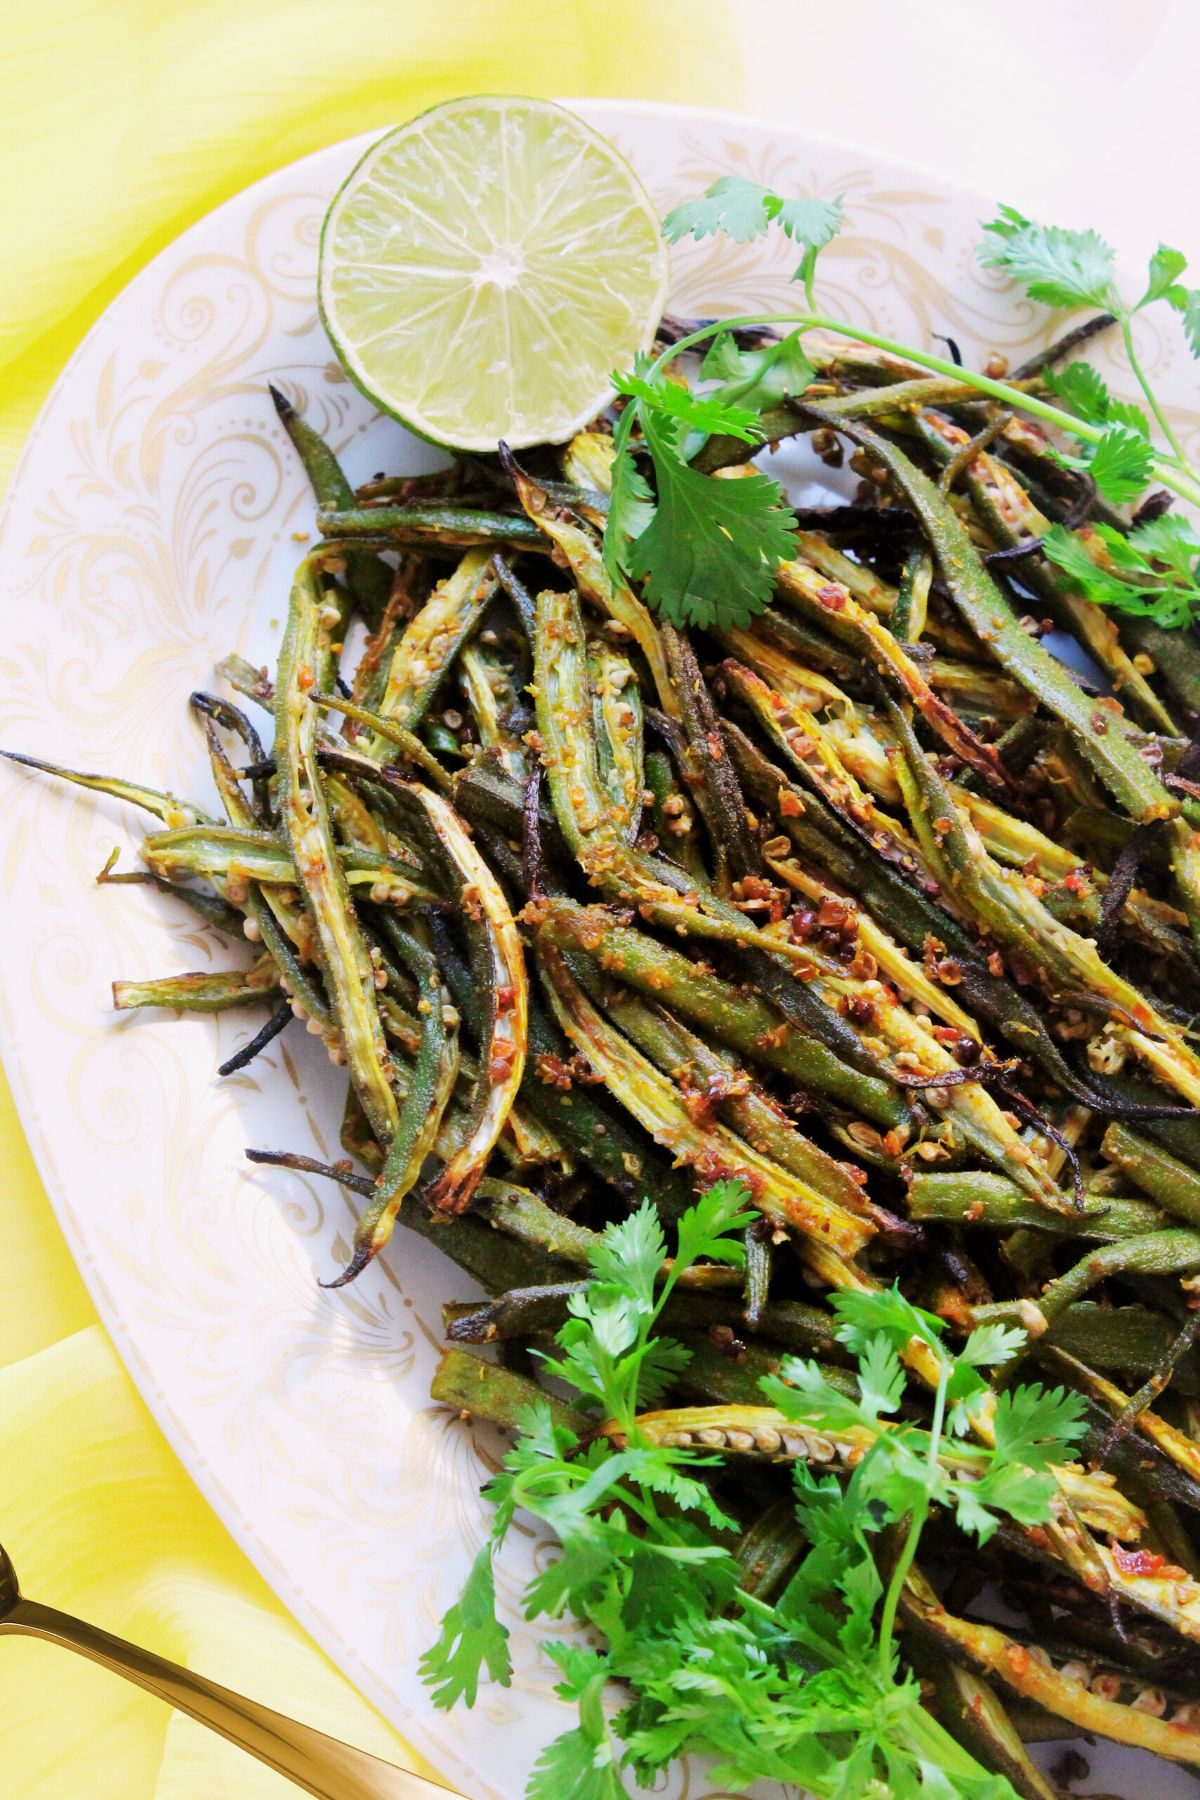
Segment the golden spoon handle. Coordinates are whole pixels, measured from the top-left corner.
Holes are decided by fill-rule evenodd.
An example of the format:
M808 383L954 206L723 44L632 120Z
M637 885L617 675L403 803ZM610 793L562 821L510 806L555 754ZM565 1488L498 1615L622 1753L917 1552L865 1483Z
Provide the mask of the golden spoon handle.
M0 1632L36 1636L71 1649L119 1674L222 1735L320 1800L445 1800L454 1791L375 1758L67 1614L21 1598L0 1623Z

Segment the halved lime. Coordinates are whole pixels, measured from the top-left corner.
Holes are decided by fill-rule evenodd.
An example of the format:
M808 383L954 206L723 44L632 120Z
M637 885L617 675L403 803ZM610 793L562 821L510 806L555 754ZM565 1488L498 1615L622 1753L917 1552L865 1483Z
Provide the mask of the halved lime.
M635 174L611 144L575 115L544 100L485 95L444 103L392 131L366 153L332 202L322 232L319 285L321 315L342 365L372 401L423 436L458 448L493 449L502 438L514 447L564 440L594 416L611 395L610 371L629 366L636 351L648 349L665 300L669 266L656 212Z

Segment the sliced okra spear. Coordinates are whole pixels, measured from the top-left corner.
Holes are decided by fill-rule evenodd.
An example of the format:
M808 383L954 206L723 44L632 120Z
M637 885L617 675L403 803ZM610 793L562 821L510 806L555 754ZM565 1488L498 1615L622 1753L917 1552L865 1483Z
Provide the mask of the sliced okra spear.
M670 758L661 750L648 752L645 762L645 776L655 834L660 852L683 867L691 876L704 878L703 861L700 849L696 810L689 796L676 781Z
M404 930L395 919L384 913L379 921L392 955L404 966L416 985L422 1033L398 1116L371 1202L358 1217L351 1259L340 1275L324 1285L337 1288L354 1280L387 1243L405 1197L415 1187L425 1159L435 1141L454 1086L457 1070L457 1049L453 1033L447 1031L437 960L416 935Z
M168 828L213 823L208 814L192 802L179 800L173 795L121 778L73 770L26 754L13 751L0 751L7 760L53 775L58 778L129 803L149 812L160 819Z
M593 637L587 648L587 668L593 699L593 719L599 777L611 800L614 827L630 844L638 837L645 785L643 709L638 681L631 660L618 648Z
M685 635L668 623L661 628L669 671L678 693L682 727L698 780L693 790L705 816L714 862L714 886L727 899L734 881L757 872L762 864L749 828L739 782L722 737L717 713L694 651Z
M214 869L212 878L220 880L228 896L238 898L246 913L245 936L261 942L278 967L281 981L293 1012L304 1017L329 1046L334 1040L333 1019L318 976L305 963L311 941L311 921L290 890L277 884L252 881L235 865L221 878ZM251 807L217 736L214 719L239 730L249 754L262 753L257 734L240 712L222 702L207 710L206 732L214 778L233 829L249 832L268 822L266 806ZM193 706L201 697L192 695Z
M1130 1181L1166 1212L1195 1226L1200 1226L1200 1174L1153 1141L1136 1133L1122 1123L1115 1121L1107 1128L1101 1147L1103 1154L1115 1162Z
M440 505L379 505L319 508L316 523L328 542L382 539L435 551L482 547L488 554L508 546L526 552L548 552L550 546L536 526L520 514L465 507L448 502Z
M916 1171L911 1178L908 1197L909 1217L918 1222L941 1222L996 1231L1030 1229L1103 1242L1144 1234L1165 1223L1162 1209L1144 1200L1086 1194L1084 1207L1069 1214L1051 1213L1008 1177L993 1171Z
M467 552L453 572L437 585L423 607L410 620L393 651L376 710L385 720L411 734L421 724L458 651L479 626L499 583L487 549ZM389 737L378 731L362 745L365 755L380 761L387 755Z
M733 1176L745 1180L755 1197L755 1204L769 1217L844 1256L851 1257L874 1235L874 1227L864 1218L851 1215L752 1148L744 1139L720 1124L705 1126L694 1120L678 1088L608 1022L572 978L562 954L547 943L538 948L539 969L560 1028L603 1076L610 1091L652 1137L709 1180Z
M895 870L850 837L841 821L810 793L801 794L785 775L733 724L724 728L748 788L762 809L777 812L780 824L795 846L850 891L913 953L924 953L929 939L949 955L948 970L956 977L954 995L965 1008L1054 1084L1102 1114L1148 1119L1172 1110L1154 1099L1154 1092L1143 1084L1136 1097L1097 1075L1083 1075L1065 1059L1040 1013L1002 973L995 975L980 955L978 941L930 897L902 879ZM1176 1128L1176 1120L1163 1120L1163 1129Z
M1156 1717L1149 1708L1122 1704L1085 1688L1073 1673L1056 1670L1045 1655L1037 1656L996 1627L957 1617L945 1608L917 1570L908 1578L901 1604L901 1619L910 1629L924 1633L943 1650L995 1679L1018 1695L1072 1721L1082 1732L1094 1732L1113 1741L1149 1750L1175 1761L1200 1763L1200 1727L1187 1707L1175 1718Z
M510 458L506 466L532 526L546 547L552 547L564 557L582 595L602 611L637 644L649 668L661 708L672 719L680 718L680 703L667 664L661 637L650 612L624 584L613 584L607 572L599 545L588 529L567 510L553 503L545 490Z
M1020 563L1021 580L1058 613L1113 681L1116 691L1131 699L1144 724L1173 733L1177 730L1171 715L1123 648L1113 615L1089 600L1040 555L1031 555ZM973 458L966 472L966 483L974 505L990 537L1005 549L1045 535L1051 523L1040 513L1009 469L995 457L982 452ZM967 440L962 428L933 414L921 414L916 421L923 441L937 460L947 463Z
M922 670L906 648L869 609L860 604L843 584L825 579L820 572L799 559L781 563L776 571L777 590L789 603L804 609L810 617L825 623L832 634L860 649L882 676L888 677L919 710L932 731L957 755L995 789L1010 790L1014 783L992 747L979 738L933 690Z
M666 1216L676 1216L692 1203L693 1192L680 1172L657 1159L648 1140L629 1129L625 1117L592 1086L582 1085L570 1064L571 1049L531 993L528 1000L528 1052L521 1090L522 1104L619 1193L634 1204L647 1194ZM461 958L440 921L432 927L443 976L465 1021L468 1034L477 1043L485 1029L481 999L468 963Z
M298 880L313 921L315 945L339 1029L340 1052L347 1060L353 1085L377 1139L390 1145L398 1123L398 1106L391 1078L390 1060L376 998L375 972L350 900L317 763L317 711L308 701L322 654L321 607L325 604L317 571L307 558L295 577L277 675L275 753L281 821Z
M1200 1062L1176 1026L1161 1016L1144 996L1103 961L1094 944L1054 918L1017 873L994 862L965 813L959 810L945 783L921 747L901 708L889 702L889 718L904 755L897 767L914 833L943 886L973 913L978 923L1000 942L1027 959L1051 994L1079 990L1111 1005L1110 1030L1118 1033L1154 1072L1193 1106L1200 1104Z
M545 591L538 597L535 669L540 752L562 834L591 881L618 902L637 905L645 916L679 934L712 939L732 946L746 973L793 1024L831 1050L847 1069L876 1080L878 1064L845 1020L795 978L797 965L806 966L811 958L785 938L770 938L743 913L671 863L651 857L625 843L614 830L607 801L598 776L587 695L584 633L575 596Z
M428 1204L450 1212L460 1212L468 1205L521 1086L527 1051L528 1013L528 984L521 941L506 897L457 813L441 795L416 783L404 784L407 793L422 811L458 883L461 902L476 931L479 946L478 967L483 980L485 1023L479 1058L479 1078L466 1139L428 1191Z
M215 972L201 972L141 981L115 981L112 985L113 1007L118 1010L154 1007L211 1013L276 999L280 995L279 971L272 957L263 955L249 969Z
M150 834L143 842L143 854L150 869L166 878L202 875L235 883L257 882L265 888L294 888L301 884L298 869L286 843L272 832L233 826L188 825ZM370 889L374 899L400 905L437 898L436 892L418 868L387 853L341 846L339 852L348 886Z
M773 1462L802 1462L852 1470L875 1441L875 1432L857 1424L834 1430L798 1425L779 1409L761 1403L756 1405L725 1404L657 1409L637 1417L638 1437L653 1444L709 1447ZM1124 1540L1136 1541L1145 1530L1145 1513L1120 1493L1109 1477L1098 1479L1074 1465L1064 1465L1053 1472L1086 1525ZM966 1472L978 1465L972 1445L943 1444L938 1460L947 1468ZM617 1441L621 1433L609 1423L604 1434Z
M1180 807L1142 758L1120 716L1100 707L1075 684L1067 670L1041 643L1024 633L1006 597L987 573L965 528L934 484L892 442L859 423L829 417L823 408L810 408L812 414L843 433L881 463L917 515L954 604L981 641L988 644L997 662L1069 728L1084 757L1135 820L1174 817Z
M239 938L244 935L244 917L241 911L215 892L179 884L149 870L116 871L115 865L120 853L115 848L106 865L96 876L97 885L152 885L162 892L174 896L200 915L211 926L225 935Z
M319 508L326 507L342 511L356 508L356 497L333 450L326 441L302 416L282 392L272 384L267 384L275 410L299 457ZM353 606L373 628L379 623L391 592L392 570L373 552L350 550L346 556L345 578L347 595Z
M461 1414L484 1419L506 1429L517 1429L532 1403L547 1411L556 1427L566 1428L581 1438L591 1425L587 1415L580 1413L528 1377L457 1348L449 1348L443 1354L430 1386L431 1398Z
M841 1063L819 1040L791 1030L770 1003L715 976L682 953L620 923L602 909L580 907L571 901L547 901L540 931L550 942L588 952L603 970L651 996L749 1058L780 1070L806 1089L814 1089L855 1113L887 1128L909 1123L909 1112L903 1100L886 1083Z

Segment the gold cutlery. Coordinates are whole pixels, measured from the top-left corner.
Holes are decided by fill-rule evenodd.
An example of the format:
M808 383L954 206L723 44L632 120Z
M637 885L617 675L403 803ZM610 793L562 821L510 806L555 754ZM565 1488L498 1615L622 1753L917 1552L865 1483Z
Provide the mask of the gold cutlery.
M466 1800L457 1791L386 1763L67 1614L22 1597L11 1560L0 1545L0 1633L35 1636L67 1648L115 1672L225 1737L320 1800L447 1800Z

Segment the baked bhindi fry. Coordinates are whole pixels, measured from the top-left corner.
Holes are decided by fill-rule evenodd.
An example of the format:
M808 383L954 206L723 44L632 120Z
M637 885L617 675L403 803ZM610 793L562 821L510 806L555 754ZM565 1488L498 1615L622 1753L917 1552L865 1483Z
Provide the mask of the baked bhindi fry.
M764 1774L826 1792L881 1794L906 1757L941 1770L947 1794L1057 1796L1026 1743L1090 1733L1200 1767L1200 1128L1200 853L1195 648L1160 669L1166 631L1089 593L1080 558L1152 586L1162 569L1133 569L1134 522L1048 455L1039 429L1067 342L1007 386L902 364L885 346L823 346L787 388L778 338L751 335L721 353L743 409L695 415L687 477L734 495L766 439L808 433L828 461L850 448L861 483L845 505L811 509L767 572L779 609L683 618L603 538L629 477L665 492L655 401L638 388L565 446L465 460L450 476L352 486L333 453L277 389L271 393L314 489L321 540L300 562L276 669L258 672L230 657L218 673L273 715L270 745L228 699L194 695L215 781L215 805L9 751L15 761L150 812L143 872L99 879L152 882L251 944L252 961L220 971L116 980L114 1006L209 1011L262 1005L271 1016L220 1072L244 1069L295 1016L346 1074L342 1164L265 1147L253 1159L340 1181L357 1221L342 1287L417 1229L487 1292L451 1294L434 1399L519 1435L494 1493L553 1527L564 1557L533 1609L600 1619L609 1649L558 1658L594 1768L614 1754L597 1696L611 1675L636 1696L616 1728L647 1778L685 1746L723 1752L731 1784ZM486 1552L425 1667L443 1705L508 1669ZM832 1669L872 1701L850 1727L843 1788L803 1707ZM647 1581L674 1690L616 1600L589 1587L610 1564ZM1095 694L1040 643L1043 602L1112 683ZM694 1616L661 1585L683 1569L704 1603ZM708 329L663 320L662 355ZM871 1707L893 1709L892 1740L867 1730ZM345 651L355 620L368 632L357 668Z

